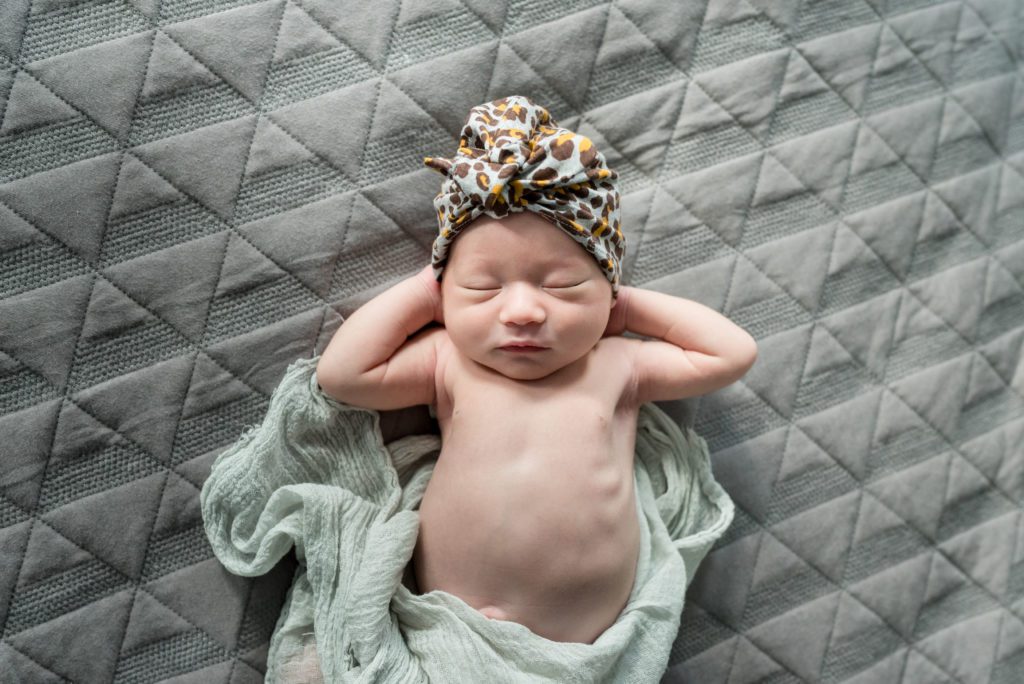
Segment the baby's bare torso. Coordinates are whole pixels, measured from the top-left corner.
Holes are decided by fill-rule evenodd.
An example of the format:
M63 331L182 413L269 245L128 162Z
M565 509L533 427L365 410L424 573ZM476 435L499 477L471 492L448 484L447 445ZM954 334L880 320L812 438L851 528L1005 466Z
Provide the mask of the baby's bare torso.
M442 451L420 505L420 531L413 559L419 591L445 590L488 615L491 607L549 640L591 643L615 621L627 603L634 582L640 542L633 473L637 410L628 393L630 370L618 338L603 338L588 355L538 381L516 381L461 356L445 334L438 357L436 414L442 431Z

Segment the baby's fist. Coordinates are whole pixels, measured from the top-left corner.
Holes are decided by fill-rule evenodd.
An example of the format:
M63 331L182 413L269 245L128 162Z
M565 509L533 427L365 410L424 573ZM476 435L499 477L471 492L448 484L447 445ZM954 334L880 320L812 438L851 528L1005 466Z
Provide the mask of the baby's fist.
M611 310L608 322L602 337L622 335L627 329L626 322L631 288L627 286L620 286L617 298Z
M439 283L433 273L433 268L432 264L427 264L415 277L424 287L424 289L427 294L432 313L432 320L439 323L443 324L443 314L440 281Z

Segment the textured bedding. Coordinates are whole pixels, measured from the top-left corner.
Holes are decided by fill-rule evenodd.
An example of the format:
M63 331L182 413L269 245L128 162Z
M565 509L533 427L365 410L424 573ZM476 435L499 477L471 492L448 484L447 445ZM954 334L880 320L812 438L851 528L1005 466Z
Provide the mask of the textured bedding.
M217 455L263 417L288 364L318 354L344 317L375 294L426 264L436 224L431 203L439 182L422 157L450 153L470 106L514 93L548 106L560 124L591 138L623 180L624 283L695 299L724 313L758 338L759 361L741 382L697 400L662 406L708 442L715 477L736 504L735 521L703 561L689 588L664 682L1019 682L1024 671L1024 200L1024 3L1011 0L740 0L569 2L393 0L365 3L318 0L3 0L0 14L0 674L15 682L261 682L268 643L297 565L291 556L257 579L231 575L214 556L203 531L198 494ZM431 429L425 407L381 416L387 438Z

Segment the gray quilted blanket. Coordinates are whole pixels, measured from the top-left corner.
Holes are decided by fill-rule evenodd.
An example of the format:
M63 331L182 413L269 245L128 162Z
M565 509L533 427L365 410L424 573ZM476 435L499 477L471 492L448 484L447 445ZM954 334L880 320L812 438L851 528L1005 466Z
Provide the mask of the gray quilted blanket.
M743 381L698 400L663 407L707 439L716 477L736 503L736 521L703 562L689 590L664 682L1020 682L1024 673L1024 14L1020 0L577 0L571 3L518 0L0 0L0 680L16 682L260 682L268 643L296 566L290 558L255 580L230 575L211 554L199 511L199 491L216 456L263 414L288 363L320 352L342 319L367 299L428 263L438 178L421 159L452 153L469 107L512 93L548 106L560 124L591 138L623 180L624 283L698 300L724 313L758 338L760 359ZM433 429L425 408L383 416L388 438Z

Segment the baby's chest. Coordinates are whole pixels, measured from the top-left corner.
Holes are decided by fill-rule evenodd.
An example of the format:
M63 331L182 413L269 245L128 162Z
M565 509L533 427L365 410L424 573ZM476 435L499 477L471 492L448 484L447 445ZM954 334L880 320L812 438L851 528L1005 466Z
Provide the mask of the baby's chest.
M490 450L556 449L568 453L572 451L602 453L612 450L620 451L633 448L627 437L635 431L636 411L625 410L619 403L619 393L613 388L597 384L569 386L551 392L529 391L500 382L482 381L472 376L453 383L445 411L437 412L443 440L472 446L487 445Z
M442 435L442 457L450 463L461 462L460 469L479 467L493 475L495 468L511 468L510 475L523 478L524 483L536 477L549 482L559 481L559 473L578 484L582 473L590 473L601 482L622 484L631 481L635 448L637 411L620 403L621 389L605 381L582 382L546 392L489 379L481 379L470 374L454 379L447 411L437 413Z

